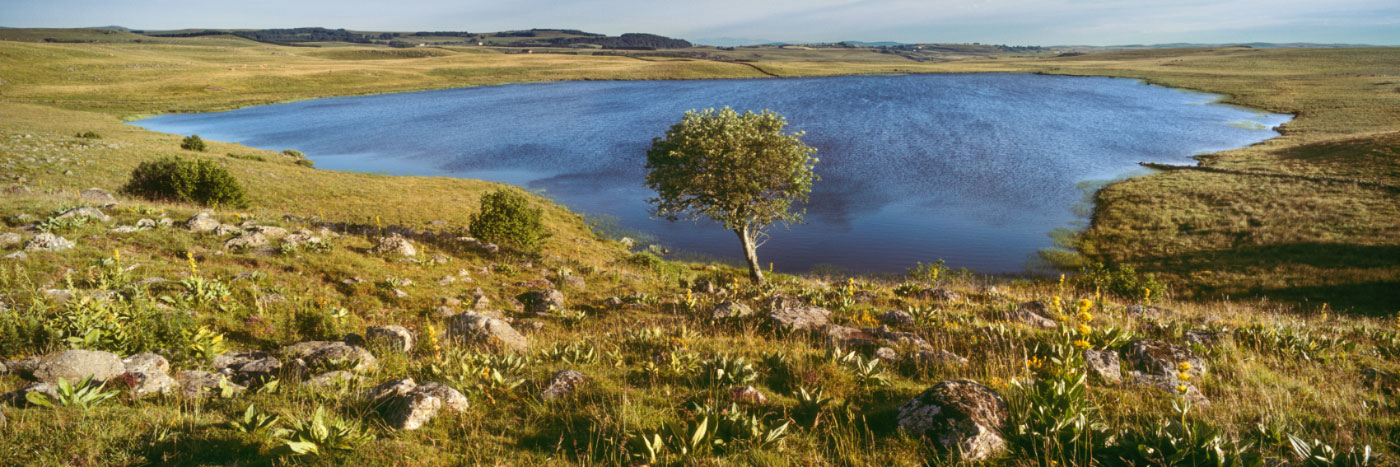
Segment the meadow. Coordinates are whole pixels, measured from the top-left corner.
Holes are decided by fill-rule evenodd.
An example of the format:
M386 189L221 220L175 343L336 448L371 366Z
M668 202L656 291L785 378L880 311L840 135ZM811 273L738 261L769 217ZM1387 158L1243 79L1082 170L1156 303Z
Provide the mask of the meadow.
M939 62L786 60L741 62L668 57L504 53L498 48L413 49L280 47L229 37L148 40L121 33L71 32L99 43L40 43L54 32L0 31L0 167L7 190L0 194L0 220L24 242L0 245L0 255L13 255L44 230L76 243L69 249L0 260L0 359L13 368L0 375L0 393L28 386L16 361L70 348L163 355L171 371L216 370L216 355L260 350L282 358L284 370L236 388L227 380L206 393L142 397L129 388L105 401L48 408L18 402L0 406L0 458L19 464L369 465L592 464L921 465L951 463L954 457L896 426L900 407L936 381L975 380L1007 398L1006 450L985 462L1000 465L1182 465L1287 461L1303 465L1391 465L1400 453L1400 336L1395 138L1400 126L1400 53L1393 49L1186 49L1095 53L1068 57L995 57ZM539 253L491 252L459 238L483 195L506 186L474 180L339 173L304 167L294 156L214 141L203 152L180 149L181 135L152 134L121 121L158 113L206 111L318 97L565 79L685 79L914 72L1030 72L1133 77L1159 84L1222 94L1231 103L1297 116L1276 139L1248 148L1200 157L1203 169L1174 169L1105 186L1087 231L1066 239L1079 253L1065 259L1134 265L1138 271L1023 279L951 270L911 257L909 274L877 277L775 276L766 287L746 283L743 272L718 264L666 262L592 230L581 216L534 197L552 234ZM228 169L249 191L250 207L211 211L231 233L193 232L182 225L202 208L129 197L118 192L138 163L167 155L208 160ZM284 346L307 341L338 341L377 325L401 325L418 340L408 351L378 342L365 344L378 363L364 368L337 360L315 369L351 372L340 383L313 385ZM386 408L361 394L376 385L406 377L447 385L465 396L469 409L443 412L418 430L397 430ZM1197 363L1159 388L1129 371L1153 372L1152 363L1124 359L1121 383L1099 372L1081 350L1129 352L1147 340L1178 345ZM529 343L514 351L438 338L462 311L496 312ZM827 310L834 326L910 334L878 346L823 332L791 331L769 317L793 300ZM225 246L230 237L273 227L320 238L313 248L279 240L249 249ZM564 369L580 370L588 379L560 400L541 396L553 375ZM381 237L404 235L418 250L408 257L375 251ZM543 289L561 290L564 306L533 311L526 294ZM64 220L58 214L88 204L112 219ZM728 301L756 311L732 319L713 313ZM341 430L307 430L319 407ZM117 193L114 206L79 195L91 187ZM762 401L731 389L746 385L765 396ZM309 441L322 454L295 454Z

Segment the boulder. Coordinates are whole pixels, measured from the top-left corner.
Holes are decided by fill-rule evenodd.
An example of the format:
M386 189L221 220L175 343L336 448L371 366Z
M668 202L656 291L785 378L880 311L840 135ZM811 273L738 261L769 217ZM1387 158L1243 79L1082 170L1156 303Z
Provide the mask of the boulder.
M1091 349L1082 351L1083 358L1091 374L1095 376L1101 381L1107 384L1115 385L1121 383L1122 377L1119 354L1115 351L1107 350L1100 351Z
M1225 331L1187 331L1185 334L1185 339L1188 343L1198 345L1205 347L1218 347L1223 344L1226 340L1230 338L1230 333Z
M31 382L20 388L10 392L0 395L0 402L20 407L29 406L28 394L32 392L36 392L46 395L50 401L58 399L58 385L55 383L35 382Z
M246 229L248 232L261 234L268 239L279 239L287 236L288 232L283 228L271 226L263 226L257 225Z
M225 353L214 356L212 363L215 370L221 372L235 372L245 364L271 357L267 353L259 351L238 351Z
M448 386L437 383L432 382L419 385L412 392L431 395L440 399L443 403L443 407L455 412L465 412L470 406L469 401L462 393Z
M892 310L881 314L876 318L882 323L892 326L909 326L915 324L915 320L913 316L907 312L902 310Z
M564 370L555 374L551 379L546 389L541 392L540 398L544 400L552 400L564 397L573 393L587 378L583 373L573 370Z
M499 345L518 352L527 352L529 347L528 343L524 336L519 333L503 320L486 316L475 312L466 312L457 315L449 320L447 334L449 338L459 339L470 344L480 344Z
M268 245L269 241L265 236L259 233L247 233L225 241L223 245L223 249L236 250L251 249Z
M992 459L1005 449L1005 441L1000 434L1008 415L1006 401L993 390L975 382L964 380L952 380L938 383L899 407L897 421L899 428L923 437L944 452L956 455L961 461L976 462Z
M913 333L894 331L885 326L877 328L858 328L836 325L827 327L827 336L833 342L844 347L851 347L863 349L875 349L881 347L900 347L931 351L932 347L924 339Z
M338 341L331 342L323 341L309 341L288 346L283 349L283 354L289 358L301 360L309 369L327 369L331 368L359 372L366 371L375 367L377 363L375 357L367 349Z
M1008 313L1009 320L1023 323L1044 328L1055 328L1059 324L1054 320L1046 317L1049 313L1048 307L1043 303L1037 301L1023 302L1016 308Z
M797 301L784 299L780 297L775 300L769 315L770 321L774 328L785 332L818 331L823 329L830 325L830 312L824 308L804 305Z
M302 382L302 386L320 390L324 390L336 388L352 383L358 379L358 376L348 371L340 370L320 374Z
M1189 363L1191 367L1187 373L1194 377L1200 377L1205 371L1205 360L1198 356L1188 348L1152 339L1138 339L1128 343L1125 349L1124 358L1136 368L1149 375L1168 376L1174 379L1180 363Z
M525 307L526 312L538 315L565 309L565 297L563 293L554 289L545 289L525 293L516 297Z
M416 430L434 418L443 406L442 400L432 395L424 393L412 392L402 398L395 400L387 418L388 425L393 428L401 430Z
M888 347L880 347L875 350L872 357L889 362L892 362L897 360L899 356L897 352L893 349Z
M80 207L67 210L54 217L57 219L84 218L101 222L111 222L111 217L105 214L99 209L91 207Z
M365 339L369 342L384 346L395 351L406 353L411 351L414 345L415 340L413 334L404 327L395 325L375 325L366 328Z
M719 320L734 318L739 318L749 316L753 314L752 309L746 305L738 302L730 301L725 301L716 306L712 313L712 319Z
M7 248L18 245L22 242L22 237L17 233L10 232L6 233L0 234L0 248Z
M52 356L45 358L32 375L41 382L52 383L57 383L60 378L64 379L71 383L76 383L89 376L96 382L107 382L126 372L122 360L110 352L85 350L68 350Z
M217 236L227 236L242 233L242 231L239 227L227 224L219 224L210 231Z
M410 377L383 383L365 392L364 397L387 409L387 421L390 426L402 430L414 430L421 427L435 417L444 407L455 412L465 411L469 406L468 400L459 392L449 387L435 383L416 385Z
M85 202L101 205L116 203L116 198L111 193L101 189L95 188L90 188L80 192L80 199Z
M377 238L376 245L372 250L373 253L383 255L393 255L409 257L416 256L416 249L411 241L396 233L389 236Z
M205 371L182 371L177 375L176 380L179 385L181 394L187 397L201 398L212 392L217 393L221 391L223 386L229 387L236 393L240 393L246 390L246 387L228 380L226 376Z
M288 235L283 238L283 245L292 248L298 248L306 246L311 246L320 245L324 243L323 239L321 237L305 234L297 233L295 234Z
M174 379L169 376L169 362L163 357L153 353L144 353L142 354L134 355L122 360L126 372L118 379L127 382L130 393L138 398L154 394L166 394L172 392L176 385Z
M578 291L583 291L587 288L585 279L583 277L576 275L563 276L562 280L563 286L571 290Z
M32 356L6 361L4 365L7 371L15 374L24 378L33 378L34 372L38 369L43 360L37 357Z
M1210 401L1205 396L1193 383L1180 381L1175 374L1169 375L1160 375L1148 374L1134 370L1127 377L1128 384L1136 386L1147 386L1157 388L1174 396L1182 397L1193 404L1201 406L1209 405ZM1184 386L1187 391L1183 394L1180 390Z
M192 232L206 232L213 231L222 224L208 211L202 211L187 219L184 223L184 227Z
M62 251L74 247L74 243L60 236L49 233L40 233L28 241L22 249L27 252Z
M377 402L382 402L388 399L406 395L416 389L417 385L412 378L405 378L397 380L392 380L373 387L365 391L363 398Z

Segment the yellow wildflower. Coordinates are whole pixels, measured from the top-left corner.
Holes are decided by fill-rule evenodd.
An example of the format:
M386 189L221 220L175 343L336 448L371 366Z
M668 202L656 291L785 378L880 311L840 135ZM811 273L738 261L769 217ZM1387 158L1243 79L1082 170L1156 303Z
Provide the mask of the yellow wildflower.
M1182 371L1184 372L1179 372L1177 376L1180 381L1188 381L1191 379L1191 375L1187 372Z
M1081 321L1086 323L1092 321L1094 317L1092 314L1086 311L1082 311L1077 314L1077 318Z
M1081 339L1082 340L1075 340L1073 343L1074 346L1081 349L1086 349L1092 345L1088 342Z
M1081 299L1078 303L1079 310L1082 312L1087 312L1091 308L1094 303L1087 299Z
M1188 362L1184 362L1184 361L1179 363L1177 367L1179 371L1184 372L1189 371L1192 367L1192 365Z
M1078 325L1077 329L1080 334L1089 334L1092 330L1092 328L1086 324L1082 324Z
M113 252L114 256L113 257L118 266L120 265L120 261L121 261L119 249L114 248Z
M1183 394L1187 393L1188 389L1189 389L1187 385L1183 384L1179 384L1176 389L1179 393Z

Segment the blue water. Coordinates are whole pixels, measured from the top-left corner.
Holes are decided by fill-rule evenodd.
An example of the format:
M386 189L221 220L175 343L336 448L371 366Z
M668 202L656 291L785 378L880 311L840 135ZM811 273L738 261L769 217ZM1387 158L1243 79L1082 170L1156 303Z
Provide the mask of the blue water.
M1051 246L1050 230L1084 222L1073 209L1086 195L1077 185L1143 173L1137 162L1192 163L1191 155L1243 147L1278 135L1272 129L1291 117L1212 103L1216 96L1153 86L1126 79L1015 74L959 74L789 79L543 83L324 99L246 108L227 112L160 116L134 123L152 130L229 141L271 150L294 148L306 153L322 169L487 179L539 190L577 212L615 216L622 226L652 234L670 249L729 259L742 258L736 237L713 223L673 223L649 217L643 165L649 143L690 109L727 106L740 110L773 109L788 118L790 130L806 131L805 141L819 150L818 180L806 208L807 224L772 229L772 240L759 250L760 259L784 271L804 271L823 263L855 272L898 272L918 261L947 260L950 265L988 272L1021 272L1038 249Z

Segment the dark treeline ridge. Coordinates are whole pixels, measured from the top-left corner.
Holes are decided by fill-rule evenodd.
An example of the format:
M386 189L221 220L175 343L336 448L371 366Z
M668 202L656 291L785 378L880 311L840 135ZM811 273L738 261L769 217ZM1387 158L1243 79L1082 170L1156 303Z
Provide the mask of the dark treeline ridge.
M370 34L353 32L342 29L333 30L319 27L308 27L306 28L276 29L269 29L250 31L228 31L210 30L168 33L142 33L154 37L191 37L230 34L261 42L280 44L288 44L300 42L331 42L374 43L374 39L381 38L381 34Z

